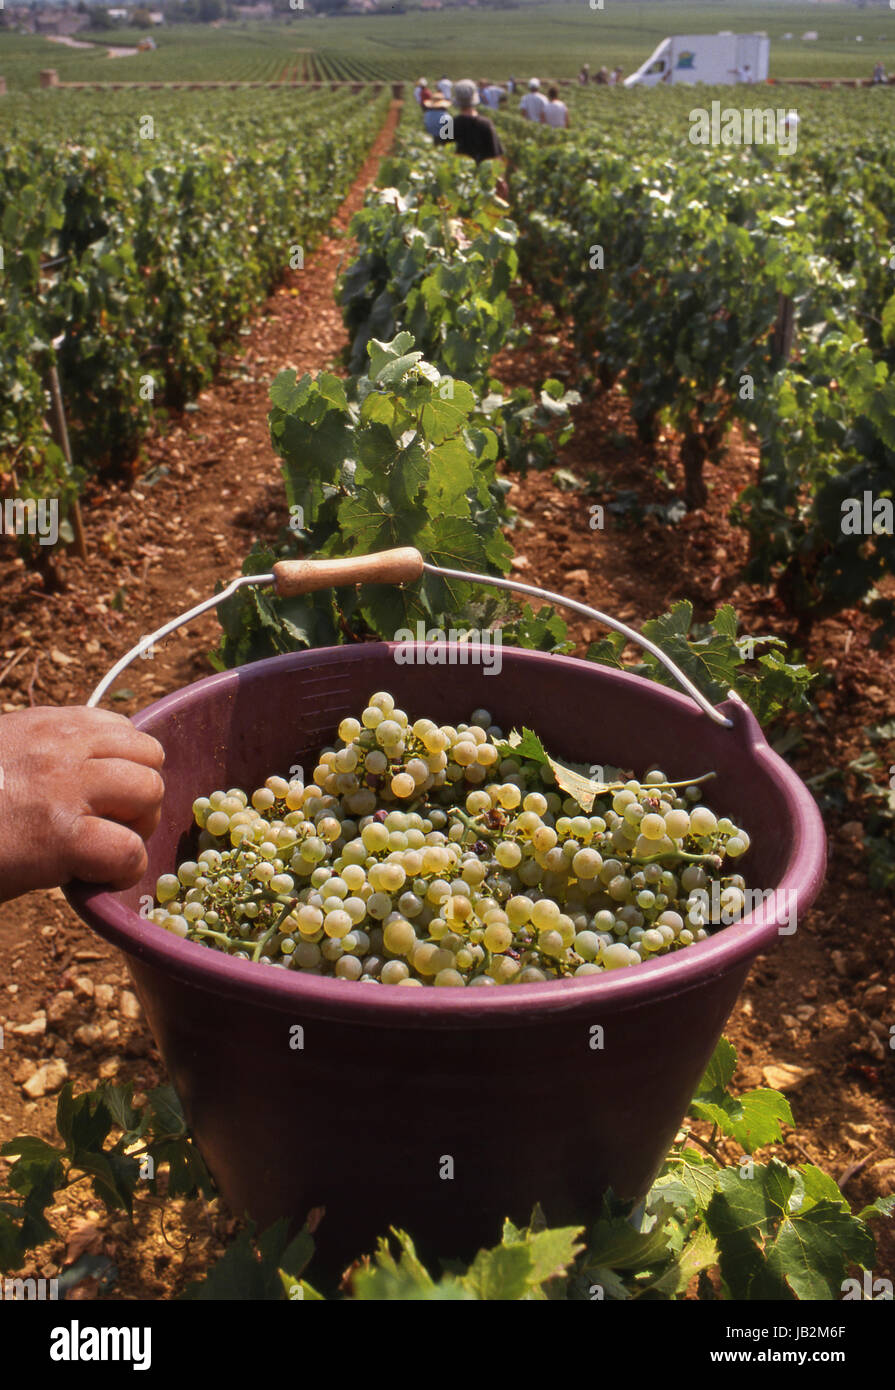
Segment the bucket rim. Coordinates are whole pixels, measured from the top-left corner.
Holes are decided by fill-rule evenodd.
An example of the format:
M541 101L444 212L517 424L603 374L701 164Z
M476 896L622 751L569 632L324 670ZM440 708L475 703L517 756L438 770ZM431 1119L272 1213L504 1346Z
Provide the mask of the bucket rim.
M179 938L143 918L108 887L74 880L62 889L77 915L132 960L169 974L171 978L229 999L309 1017L342 1019L353 1024L452 1027L461 1016L468 1026L517 1022L521 1012L533 1018L558 1017L580 1008L628 1007L689 992L750 963L777 939L781 924L776 917L757 923L751 915L678 952L631 967L566 980L477 988L416 991L395 984L359 989L357 982L307 974L235 959L202 944ZM824 876L827 844L820 812L806 785L770 746L750 709L735 696L716 707L733 722L723 734L737 740L744 756L760 761L779 786L790 818L800 829L775 893L793 893L797 920L815 898ZM433 645L392 641L310 649L283 654L206 676L157 700L133 716L134 726L149 730L200 695L224 685L258 681L294 666L346 664L393 652L398 647ZM687 695L631 673L568 656L503 645L503 656L520 665L554 663L558 672L584 669L594 682L637 689L667 707L707 720Z

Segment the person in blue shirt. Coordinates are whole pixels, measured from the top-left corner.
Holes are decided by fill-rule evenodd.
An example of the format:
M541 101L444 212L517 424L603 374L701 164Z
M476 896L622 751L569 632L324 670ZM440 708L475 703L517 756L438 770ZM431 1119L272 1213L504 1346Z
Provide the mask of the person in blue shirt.
M423 117L425 129L432 137L435 145L447 144L454 139L453 124L453 118L451 114L451 103L446 99L433 97L423 105Z

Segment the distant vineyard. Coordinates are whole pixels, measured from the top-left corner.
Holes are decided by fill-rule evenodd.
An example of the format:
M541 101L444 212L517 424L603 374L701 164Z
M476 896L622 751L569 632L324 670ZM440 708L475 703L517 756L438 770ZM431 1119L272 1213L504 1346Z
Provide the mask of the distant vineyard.
M91 35L92 48L73 49L35 36L4 33L1 72L12 91L35 89L42 69L55 68L60 83L118 83L141 82L182 83L206 81L347 81L378 82L402 76L400 63L377 61L332 47L302 47L300 31L294 26L279 28L271 26L244 34L238 30L217 31L203 25L201 34L181 27L160 36L157 50L116 58L107 57L108 47L123 42L113 30L105 41Z

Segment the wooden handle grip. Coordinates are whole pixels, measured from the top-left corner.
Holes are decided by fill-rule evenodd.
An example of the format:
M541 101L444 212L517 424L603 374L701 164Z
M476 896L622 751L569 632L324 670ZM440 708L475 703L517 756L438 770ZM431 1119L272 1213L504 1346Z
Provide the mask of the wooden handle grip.
M362 556L313 560L279 561L273 567L276 592L282 597L288 597L328 587L340 587L363 583L400 584L418 579L423 571L423 558L419 551L411 547L404 547Z

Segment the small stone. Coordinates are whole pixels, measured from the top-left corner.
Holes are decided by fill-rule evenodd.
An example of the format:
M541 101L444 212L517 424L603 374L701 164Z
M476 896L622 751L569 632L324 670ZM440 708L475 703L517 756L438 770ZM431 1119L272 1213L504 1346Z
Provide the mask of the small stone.
M56 664L62 666L66 666L74 663L75 659L67 655L57 648L53 648L50 652L50 659Z
M43 1010L35 1014L30 1022L12 1026L11 1032L22 1037L33 1037L42 1035L46 1032L47 1016Z
M93 998L95 991L94 981L88 975L81 975L74 978L73 984L76 994L84 998Z
M24 1093L31 1099L35 1100L59 1090L68 1076L68 1066L62 1059L55 1059L38 1068L23 1086Z
M781 1015L781 1019L784 1026L791 1029L797 1029L799 1021L795 1016L785 1013Z
M105 1043L112 1043L117 1042L120 1036L120 1026L119 1022L115 1017L107 1020L102 1026L101 1030L102 1038Z
M753 1005L751 999L745 999L741 1001L740 1008L742 1013L749 1017L753 1017L754 1011Z
M114 1003L115 991L113 986L106 984L99 984L96 988L94 997L97 1007L105 1009L111 1008Z
M810 984L802 989L802 997L807 1000L812 1000L817 998L818 992L818 987L814 984Z
M874 1058L879 1061L885 1060L887 1055L887 1051L880 1038L871 1033L868 1038L867 1043L867 1049Z
M873 1180L881 1195L886 1196L895 1195L895 1158L886 1158L876 1163L869 1169L868 1174Z
M840 828L839 834L840 838L850 841L858 843L862 841L864 837L864 827L862 823L858 821L849 821Z
M141 1011L139 1002L135 994L128 990L122 989L120 997L119 1009L122 1017L129 1021L136 1021L140 1019L141 1015Z
M872 1125L868 1123L864 1123L848 1122L846 1126L855 1136L864 1136L873 1135L874 1131Z
M863 1008L870 1014L875 1016L882 1013L886 1005L888 992L886 986L879 984L871 986L865 993L863 999Z
M581 568L566 572L565 579L569 584L580 584L586 586L590 583L590 575L587 569Z
M101 650L100 643L94 639L90 639L85 646L85 651L91 655L97 655Z
M8 994L14 995L18 993L19 987L17 984L10 984L6 986Z
M37 1064L30 1059L22 1059L13 1074L13 1079L15 1083L20 1085L29 1080L37 1069Z
M762 1070L762 1076L767 1086L774 1090L783 1092L795 1089L814 1073L813 1069L808 1069L789 1064L766 1065Z
M117 1057L111 1057L103 1061L98 1069L98 1073L101 1080L107 1080L117 1075L120 1068L120 1059Z
M796 1008L795 1012L798 1019L804 1022L810 1020L816 1012L816 1008L811 1005L801 1005Z
M86 1047L90 1047L94 1046L100 1042L102 1038L102 1032L99 1026L93 1023L89 1023L80 1026L74 1033L74 1040L81 1045Z
M847 973L847 966L844 954L841 951L835 950L831 952L831 958L835 971L840 977L844 977Z
M831 1032L846 1028L850 1021L848 1006L843 1002L839 1001L831 1003L824 1004L820 1011L818 1020L820 1024L826 1031Z
M530 566L528 559L524 556L518 555L520 556L515 556L511 562L511 570L527 570Z
M58 1026L66 1020L72 1012L75 1000L74 992L67 990L62 990L51 999L47 1006L46 1013L47 1023L52 1027Z

